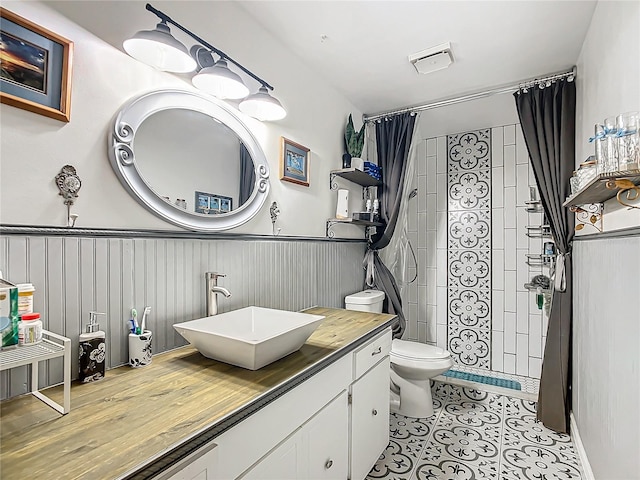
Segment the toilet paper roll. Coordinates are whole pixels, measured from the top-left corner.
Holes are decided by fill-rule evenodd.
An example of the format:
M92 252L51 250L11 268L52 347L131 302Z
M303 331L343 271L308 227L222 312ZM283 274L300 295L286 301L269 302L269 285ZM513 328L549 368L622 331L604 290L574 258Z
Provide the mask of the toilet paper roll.
M138 335L130 333L128 337L129 349L129 365L132 367L140 367L148 365L152 362L152 332L146 329L142 334Z
M348 207L348 201L349 191L345 189L338 189L338 197L336 213L336 218L340 219L344 219L349 218Z

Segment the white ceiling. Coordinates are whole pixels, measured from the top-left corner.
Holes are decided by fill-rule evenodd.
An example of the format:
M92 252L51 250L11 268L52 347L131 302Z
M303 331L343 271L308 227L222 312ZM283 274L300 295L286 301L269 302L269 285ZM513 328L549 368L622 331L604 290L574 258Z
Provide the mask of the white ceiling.
M348 98L361 112L374 113L508 84L546 74L570 69L576 62L596 5L596 1L536 1L240 1L241 5L268 30ZM419 75L407 59L408 55L445 42L451 42L455 62L449 68L426 75Z
M235 1L279 41L340 92L363 113L376 113L513 83L547 74L570 69L576 62L595 7L596 1L337 1L244 1ZM47 3L73 20L119 48L123 38L149 24L150 14L137 4L134 10L132 2L84 2L54 1ZM455 63L447 69L420 76L407 59L409 55L447 41L451 42ZM175 2L182 13L188 8L190 14L205 18L213 11L212 2Z

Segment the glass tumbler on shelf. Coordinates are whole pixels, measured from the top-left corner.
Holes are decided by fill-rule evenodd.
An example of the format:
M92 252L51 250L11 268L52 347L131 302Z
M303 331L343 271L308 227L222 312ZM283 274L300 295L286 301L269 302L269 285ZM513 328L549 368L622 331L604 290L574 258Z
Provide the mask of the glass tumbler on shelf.
M616 117L617 131L617 143L619 171L640 170L640 138L638 130L639 124L639 116L637 111L621 114Z
M589 143L593 142L595 147L595 153L597 174L608 173L608 166L606 153L605 131L604 126L600 124L595 124L594 132L594 136L589 139Z
M579 188L581 189L584 187L596 177L596 164L595 160L591 160L581 163L577 171L578 183Z
M605 135L604 142L604 149L605 147L604 155L607 159L607 164L610 169L609 172L619 171L619 167L617 145L617 132L616 117L607 117L604 122L604 131Z
M579 182L576 171L573 171L573 173L569 181L570 185L570 189L571 195L574 195L580 189Z

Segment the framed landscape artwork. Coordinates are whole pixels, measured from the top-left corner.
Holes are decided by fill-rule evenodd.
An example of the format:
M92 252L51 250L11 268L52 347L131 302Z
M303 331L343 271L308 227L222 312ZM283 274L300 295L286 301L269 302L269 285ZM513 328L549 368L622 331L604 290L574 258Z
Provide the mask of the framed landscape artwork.
M280 179L286 181L306 186L309 186L309 149L299 144L285 138L281 137Z
M0 86L0 102L62 121L68 122L70 117L72 64L73 42L5 9L0 7L0 63L1 67Z

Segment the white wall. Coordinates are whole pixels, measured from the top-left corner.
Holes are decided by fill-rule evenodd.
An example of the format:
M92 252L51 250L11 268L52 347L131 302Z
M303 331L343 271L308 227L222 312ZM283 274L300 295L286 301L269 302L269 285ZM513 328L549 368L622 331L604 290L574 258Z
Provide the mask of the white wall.
M420 123L418 127L421 138L431 138L490 127L511 125L519 122L514 97L510 94L500 94L439 108L422 111L420 117Z
M573 408L579 432L596 479L640 479L640 466L638 455L640 448L638 406L640 399L639 367L638 290L639 242L637 237L576 242L574 249L574 271L573 388L572 392ZM592 150L585 140L592 132L593 124L607 117L621 112L640 109L640 2L599 2L597 6L579 58L577 85L578 90L577 161L589 155ZM603 224L606 229L640 225L640 210L619 209L613 214L605 214ZM604 206L610 209L611 201Z
M578 73L576 84L577 91L576 166L594 152L593 144L588 143L588 139L594 133L594 124L603 122L605 118L625 112L640 110L640 3L620 1L601 1L597 5L577 63ZM630 210L619 205L613 198L605 204L605 215L603 219L603 230L613 230L640 224L640 209Z
M38 2L5 1L4 7L71 40L74 44L71 121L64 123L6 105L0 107L2 161L1 166L0 221L5 224L62 226L66 224L66 210L53 180L63 165L74 164L83 183L73 212L79 214L77 227L177 229L150 214L125 192L112 171L107 156L108 134L117 111L130 98L151 90L166 88L191 88L188 76L182 77L157 71L131 58L113 46L138 30L152 28L156 18L144 9L144 2L53 2L49 5ZM275 93L288 110L288 116L280 122L264 123L245 117L246 122L263 147L271 169L271 191L267 205L255 219L233 231L246 233L271 234L268 206L274 200L279 203L281 214L278 223L283 235L325 236L325 219L335 216L336 193L329 190L329 171L341 167L343 129L349 112L358 120L362 114L343 97L317 77L300 61L233 2L162 2L156 6L201 35L260 75L276 87ZM310 188L279 181L280 136L291 139L311 149ZM101 25L103 29L122 36L108 43L51 8L51 4L68 15ZM336 232L338 236L362 238L363 233L356 226ZM361 201L360 188L346 184L352 191L353 202ZM204 15L202 9L211 10Z

